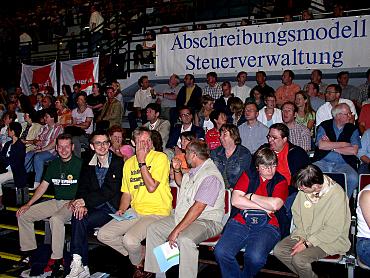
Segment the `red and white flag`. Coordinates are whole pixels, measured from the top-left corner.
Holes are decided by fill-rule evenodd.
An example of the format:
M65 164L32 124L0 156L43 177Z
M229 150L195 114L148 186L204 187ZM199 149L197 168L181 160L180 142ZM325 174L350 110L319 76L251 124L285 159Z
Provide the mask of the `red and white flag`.
M99 78L99 57L91 57L93 58L80 59L76 60L62 61L60 62L61 70L61 85L66 84L71 86L75 83L81 84L81 90L82 90L89 94L91 92L93 83L98 82Z
M51 86L55 89L57 87L56 74L56 63L54 62L48 65L40 66L34 66L22 64L22 69L20 85L23 92L27 95L31 95L30 88L30 83L37 83L39 86L39 91L42 93L45 89L46 86Z

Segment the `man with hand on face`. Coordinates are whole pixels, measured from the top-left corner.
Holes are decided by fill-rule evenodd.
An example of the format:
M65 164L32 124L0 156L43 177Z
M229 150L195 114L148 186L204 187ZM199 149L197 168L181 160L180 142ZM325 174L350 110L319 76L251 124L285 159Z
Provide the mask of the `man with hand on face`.
M49 221L52 238L52 253L44 272L51 272L55 275L62 263L64 244L65 231L64 224L71 220L72 212L70 207L75 197L82 163L80 159L73 155L74 146L72 142L72 137L67 134L60 134L56 140L56 150L59 156L51 162L46 171L44 178L39 186L30 200L17 211L21 251L24 251L26 256L31 254L37 247L34 228L34 222L50 217ZM42 196L46 191L50 183L53 183L55 190L55 199L35 204Z
M121 196L120 189L122 179L123 159L109 151L109 136L103 131L94 131L90 138L90 147L94 152L92 159L82 167L76 198L72 204L73 213L72 224L71 252L73 255L73 260L71 264L71 270L67 278L75 278L90 277L88 265L88 233L93 231L97 227L101 227L112 219L109 214L114 213L118 210Z
M135 267L134 277L144 277L143 266L143 248L141 243L146 237L146 233L148 225L159 220L164 217L170 215L172 207L172 196L169 185L169 162L166 155L161 152L154 151L153 144L151 137L151 131L143 127L139 127L133 133L133 138L136 151L136 155L127 160L123 168L122 195L119 208L116 213L118 215L134 215L134 219L120 221L112 220L100 229L98 235L99 240L116 250L124 256L129 256L131 262Z
M172 162L176 183L181 184L176 206L175 213L152 224L148 227L146 243L145 266L145 271L158 274L160 270L153 252L154 248L164 243L168 240L171 247L178 246L180 251L179 278L193 278L197 277L198 265L198 253L197 244L220 233L222 229L222 220L224 213L224 191L225 185L221 174L210 158L209 149L204 141L196 140L189 143L186 148L186 152L185 156L187 163L191 169L188 173L182 175L181 166L181 161L175 158Z

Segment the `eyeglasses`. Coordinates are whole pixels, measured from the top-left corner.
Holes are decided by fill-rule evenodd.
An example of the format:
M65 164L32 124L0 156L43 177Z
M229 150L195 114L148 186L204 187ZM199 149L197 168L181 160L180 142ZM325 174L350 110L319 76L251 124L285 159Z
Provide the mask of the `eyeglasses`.
M268 135L266 136L267 140L271 140L270 139L275 141L276 140L281 139L283 138L278 138Z
M259 167L263 170L272 170L278 166L274 164L272 165L259 165Z
M101 142L99 141L95 141L93 144L96 146L100 147L105 146L107 146L111 143L109 141L105 141Z
M345 113L339 112L341 113L337 113L340 115L350 116L353 114L351 112Z

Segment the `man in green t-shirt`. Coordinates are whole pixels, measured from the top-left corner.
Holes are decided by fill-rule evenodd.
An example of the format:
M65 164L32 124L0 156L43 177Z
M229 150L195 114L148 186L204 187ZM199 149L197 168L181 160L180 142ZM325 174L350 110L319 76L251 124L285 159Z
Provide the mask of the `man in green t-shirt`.
M71 202L75 197L79 177L82 164L81 160L73 155L74 146L72 142L72 137L68 134L60 134L56 140L56 150L59 156L57 159L53 160L47 168L44 178L39 186L30 200L17 211L21 252L22 250L26 255L30 256L37 247L34 228L34 222L50 217L49 221L52 238L52 253L47 266L44 271L56 273L59 269L63 256L65 233L64 224L71 220L72 213L70 206ZM44 194L51 183L55 186L55 199L35 204Z

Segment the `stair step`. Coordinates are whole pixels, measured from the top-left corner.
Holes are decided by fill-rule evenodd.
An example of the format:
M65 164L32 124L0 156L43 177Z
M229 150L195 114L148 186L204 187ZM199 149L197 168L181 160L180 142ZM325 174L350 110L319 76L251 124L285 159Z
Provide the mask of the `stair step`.
M5 224L0 224L0 228L5 229L17 231L19 230L18 227L18 226L11 225ZM45 235L45 232L41 230L35 230L35 234L40 235Z
M12 253L2 252L0 250L0 258L6 259L8 260L19 261L21 260L21 256L20 255L10 254ZM13 277L11 276L5 276L2 274L1 273L1 277Z

